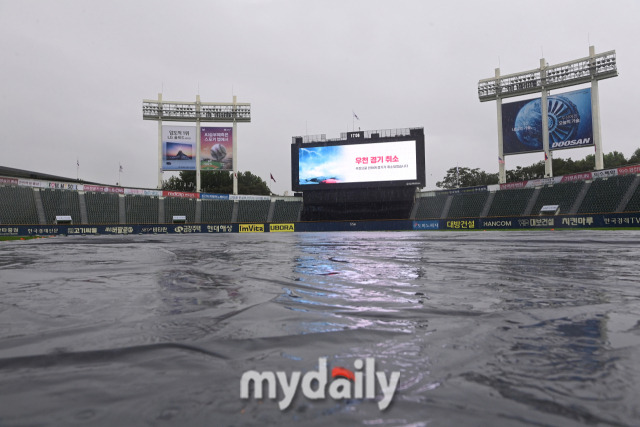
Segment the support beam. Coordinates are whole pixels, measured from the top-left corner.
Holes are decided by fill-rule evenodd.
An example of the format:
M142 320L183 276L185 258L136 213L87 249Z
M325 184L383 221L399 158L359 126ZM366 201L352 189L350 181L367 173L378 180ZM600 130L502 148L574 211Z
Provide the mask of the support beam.
M545 154L545 177L552 177L552 158L549 146L549 131L548 108L548 92L545 84L547 67L545 59L541 57L540 62L540 72L542 84L541 99L541 114L543 146L543 150Z
M160 117L158 120L158 183L157 187L159 190L162 189L163 169L163 158L162 135L162 120ZM162 105L162 93L158 93L158 105L160 109ZM161 117L161 112L158 116Z
M591 97L592 119L592 128L595 147L595 169L600 170L604 169L602 140L601 133L600 111L599 104L599 95L598 80L592 75L591 86ZM595 56L595 46L589 46L589 52L591 61L595 64L596 61Z
M238 194L238 180L237 176L238 172L237 157L237 123L234 117L233 124L232 137L233 145L232 156L233 156L232 160L233 170L233 194L236 195ZM233 99L233 104L235 109L236 101L236 97L234 94Z
M200 95L197 95L196 98L196 192L200 193L201 189L201 139L200 114Z
M502 104L502 100L499 96L496 100L497 110L498 141L498 150L499 182L500 184L506 183L506 164L504 154L503 143ZM500 74L500 68L495 68L495 74L496 80L499 80Z

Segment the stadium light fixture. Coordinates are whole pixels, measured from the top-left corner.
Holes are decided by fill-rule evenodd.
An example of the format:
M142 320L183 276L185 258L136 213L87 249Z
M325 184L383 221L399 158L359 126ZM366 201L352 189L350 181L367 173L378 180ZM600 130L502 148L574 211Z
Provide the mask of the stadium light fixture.
M503 148L502 121L502 99L537 93L541 93L542 117L546 116L547 94L549 90L584 84L591 84L591 100L593 135L595 150L595 169L600 170L604 168L602 144L600 125L598 81L618 76L616 56L615 50L596 54L594 46L589 46L589 57L578 59L554 65L548 65L544 59L540 59L540 67L536 69L507 75L500 75L500 68L495 68L495 77L483 79L478 82L478 95L480 102L496 101L497 105L498 125L498 135L499 183L506 183L505 156ZM545 176L552 177L552 157L549 149L548 126L547 120L542 120L543 149L545 153Z
M237 171L237 123L251 123L251 103L236 103L236 96L233 96L233 102L229 103L215 102L200 102L200 96L196 95L196 102L163 101L161 92L156 100L145 99L142 106L143 120L158 121L158 188L162 188L162 121L196 122L197 130L196 135L197 139L196 150L197 155L196 166L196 192L200 192L201 188L200 163L200 122L234 123L232 135L233 141L233 193L238 195Z

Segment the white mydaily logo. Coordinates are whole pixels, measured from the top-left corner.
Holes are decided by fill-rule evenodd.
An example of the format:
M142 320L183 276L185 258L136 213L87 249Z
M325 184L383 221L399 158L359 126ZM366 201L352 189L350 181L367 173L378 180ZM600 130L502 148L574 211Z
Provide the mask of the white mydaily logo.
M250 384L253 383L254 398L263 399L263 385L267 384L267 394L269 399L277 399L277 393L276 386L278 382L282 391L282 399L278 402L279 408L283 410L289 407L296 393L299 384L305 397L312 400L326 399L328 379L327 358L318 358L318 371L309 371L303 377L301 371L293 371L288 379L286 372L281 371L275 372L268 371L260 372L253 370L244 372L241 378L240 391L240 398L245 399L250 399ZM366 358L366 363L361 359L354 360L354 371L339 367L333 367L331 374L331 381L328 388L328 396L335 400L346 399L374 399L376 395L376 379L384 396L377 404L381 411L386 409L392 401L400 376L400 372L395 371L391 373L390 378L383 372L375 372L375 358Z

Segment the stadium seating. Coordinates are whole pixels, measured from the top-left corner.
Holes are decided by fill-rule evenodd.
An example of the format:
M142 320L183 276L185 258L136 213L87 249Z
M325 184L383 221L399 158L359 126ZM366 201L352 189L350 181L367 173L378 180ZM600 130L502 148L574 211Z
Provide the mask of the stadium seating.
M271 200L240 200L238 206L238 213L237 222L265 222L267 221Z
M543 205L559 205L560 212L565 214L569 213L575 201L583 187L584 183L583 181L578 181L576 182L564 183L556 184L552 186L546 186L542 188L531 213L533 215L538 214Z
M597 179L593 181L587 193L578 210L578 213L592 213L615 212L622 198L635 178L635 175L625 175L623 176L617 176L606 179Z
M433 197L420 197L416 199L416 203L418 203L418 206L415 218L417 219L434 218L436 219L440 217L444 208L448 195L438 195Z
M206 200L204 199L200 201L201 205L201 221L204 223L230 223L232 220L234 201L230 200Z
M86 192L85 195L85 200L87 211L88 220L90 224L119 224L119 194L110 193Z
M497 191L495 194L494 198L488 213L488 217L495 216L518 216L523 215L527 207L529 201L535 190L532 188L526 188L522 189L517 189Z
M408 199L406 206L387 193L381 199L353 200L364 196L356 193L343 195L345 199L333 200L335 194L320 194L322 199L302 202L299 198L280 198L261 200L230 200L181 198L95 192L81 193L75 190L23 187L10 184L0 185L0 224L55 224L57 215L70 215L74 224L118 224L122 221L131 224L171 223L175 215L185 216L187 222L194 223L197 218L200 223L264 222L283 223L297 222L306 210L317 209L311 220L378 219L370 214L384 212L386 218L407 219L414 213L414 219L439 219L445 214L447 218L500 217L538 214L543 205L559 205L561 214L614 213L619 207L626 212L640 212L640 188L634 180L640 180L636 174L595 179L591 182L580 181L550 185L537 189L531 188L508 190L470 192L451 195L446 192L430 192ZM390 213L384 211L390 207L397 209Z
M297 221L302 207L302 201L294 201L276 200L274 203L274 207L273 216L270 222L281 223L288 223Z
M482 192L466 193L462 193L454 195L449 211L447 216L453 218L478 217L481 215L484 205L489 195L489 191L480 191Z
M72 190L42 189L40 193L41 198L45 215L45 224L56 224L56 216L65 215L71 216L73 224L78 224L82 222L81 220L79 200L79 192Z
M638 186L635 190L635 191L631 198L627 204L624 210L626 212L636 212L640 211L640 186Z
M127 224L141 224L158 223L159 201L158 197L150 196L126 195L125 198L125 212Z
M34 190L29 187L5 186L0 186L0 224L39 224L34 197Z
M164 213L165 217L164 222L170 224L173 220L173 216L186 216L186 220L189 224L195 222L196 199L175 197L164 198Z

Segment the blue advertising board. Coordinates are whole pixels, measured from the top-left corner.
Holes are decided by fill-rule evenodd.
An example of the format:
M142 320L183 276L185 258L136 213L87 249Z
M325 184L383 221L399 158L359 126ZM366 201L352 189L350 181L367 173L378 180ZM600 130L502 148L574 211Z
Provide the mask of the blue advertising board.
M437 230L439 229L440 221L438 220L416 220L414 221L413 222L413 230Z
M463 231L486 230L549 229L640 228L640 212L625 212L624 213L563 215L549 216L498 217L486 218L454 218L431 220L370 220L302 222L283 224L272 223L244 224L233 223L195 224L143 224L109 225L0 225L0 236L11 236L98 235L197 234L287 232L329 232L352 231L410 231L448 230Z
M594 145L592 125L591 96L591 90L588 88L547 97L548 106L549 146L550 150L584 147ZM543 151L541 98L502 104L503 154L516 154Z
M162 125L162 169L166 171L191 170L196 170L196 126L182 126Z
M211 193L200 193L200 199L219 200L230 200L229 194Z

